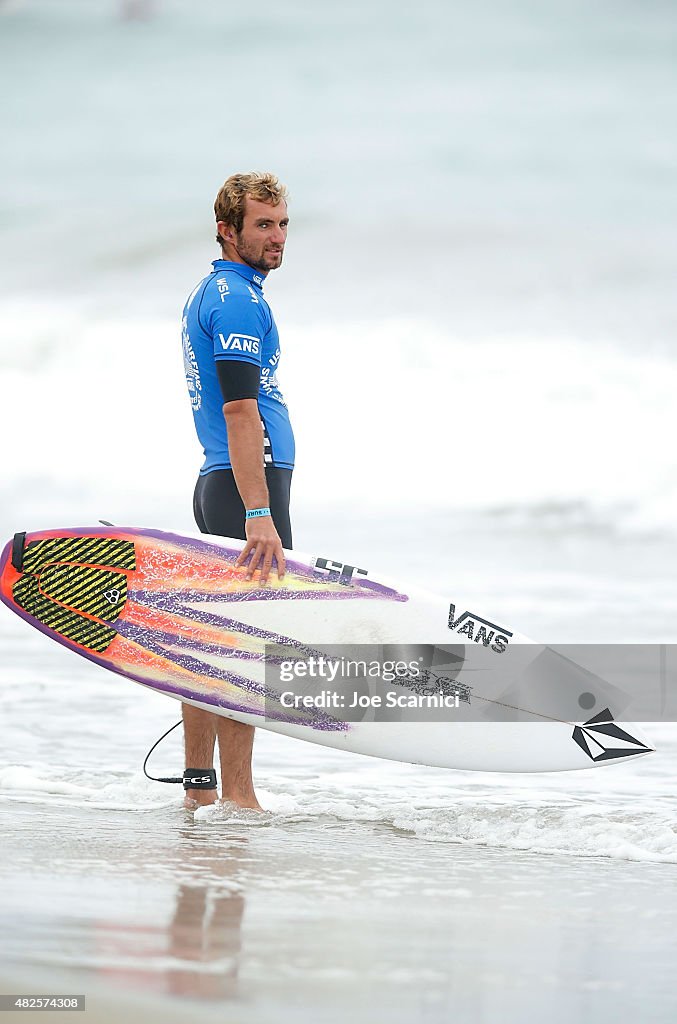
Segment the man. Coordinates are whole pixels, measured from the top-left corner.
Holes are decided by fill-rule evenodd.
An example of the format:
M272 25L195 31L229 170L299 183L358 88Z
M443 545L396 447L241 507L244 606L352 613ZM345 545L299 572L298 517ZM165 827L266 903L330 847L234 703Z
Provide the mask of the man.
M288 224L286 189L273 174L248 173L230 176L219 191L214 206L222 258L213 262L213 271L197 285L187 300L182 319L184 362L196 429L206 455L194 493L194 513L200 532L246 540L236 565L246 564L248 580L258 571L260 583L265 586L274 563L280 579L285 571L283 547L292 548L289 501L295 451L294 439L286 404L277 386L276 371L280 355L277 328L262 291L267 274L282 264ZM217 801L213 756L216 736L219 743L223 800L260 810L250 773L254 728L183 703L186 765L185 805L190 808Z

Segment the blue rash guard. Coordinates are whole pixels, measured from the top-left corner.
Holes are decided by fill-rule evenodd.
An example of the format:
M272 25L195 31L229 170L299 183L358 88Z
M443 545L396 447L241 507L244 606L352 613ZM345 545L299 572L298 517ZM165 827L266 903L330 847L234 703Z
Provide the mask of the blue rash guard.
M293 470L295 453L294 437L286 404L277 384L276 371L280 357L278 332L270 308L263 295L263 277L248 265L218 259L213 262L214 271L198 284L189 297L183 310L182 331L185 374L197 433L204 450L205 460L200 470L201 476L218 469L231 469L226 424L223 412L224 402L215 361L227 360L245 362L258 366L260 374L257 402L264 430L264 463Z

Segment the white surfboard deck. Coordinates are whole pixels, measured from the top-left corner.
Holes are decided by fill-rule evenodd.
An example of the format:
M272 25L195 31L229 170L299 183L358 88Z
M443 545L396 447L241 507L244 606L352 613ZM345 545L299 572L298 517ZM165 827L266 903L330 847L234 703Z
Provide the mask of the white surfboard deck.
M243 542L220 537L131 528L92 527L24 534L7 545L0 561L0 597L11 609L47 635L103 667L194 706L302 740L387 759L448 768L510 772L561 771L620 763L653 750L635 726L616 723L603 691L586 693L586 711L581 710L581 679L545 647L528 639L494 610L467 603L459 593L436 595L365 567L321 554L287 553L287 574L281 582L274 573L265 588L233 566ZM420 665L423 675L390 683L368 675L341 684L349 703L355 690L366 706L356 708L288 707L287 700L324 690L323 679L296 680L284 691L278 677L280 657L345 659L357 644L364 660L401 660ZM441 692L457 702L450 707L383 707L389 691L401 702Z

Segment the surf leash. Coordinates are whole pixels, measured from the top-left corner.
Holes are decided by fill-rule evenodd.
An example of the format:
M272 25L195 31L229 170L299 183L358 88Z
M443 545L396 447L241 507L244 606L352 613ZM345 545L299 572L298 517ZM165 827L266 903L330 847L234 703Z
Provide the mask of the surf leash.
M155 777L150 775L147 770L147 763L151 755L158 745L175 729L182 724L182 719L172 726L155 742L146 755L143 765L143 771L148 780L171 784L183 784L184 790L193 789L217 789L217 774L213 768L203 769L186 768L182 777Z

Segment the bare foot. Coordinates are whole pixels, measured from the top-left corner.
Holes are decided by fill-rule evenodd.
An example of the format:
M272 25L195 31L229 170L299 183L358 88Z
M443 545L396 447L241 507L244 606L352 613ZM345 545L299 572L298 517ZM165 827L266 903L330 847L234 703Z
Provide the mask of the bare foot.
M217 790L201 790L189 789L185 791L184 804L184 808L190 810L194 810L201 806L208 806L217 802Z
M260 811L264 810L259 803L253 790L245 793L239 792L224 792L223 796L219 801L220 804L234 804L238 807Z

